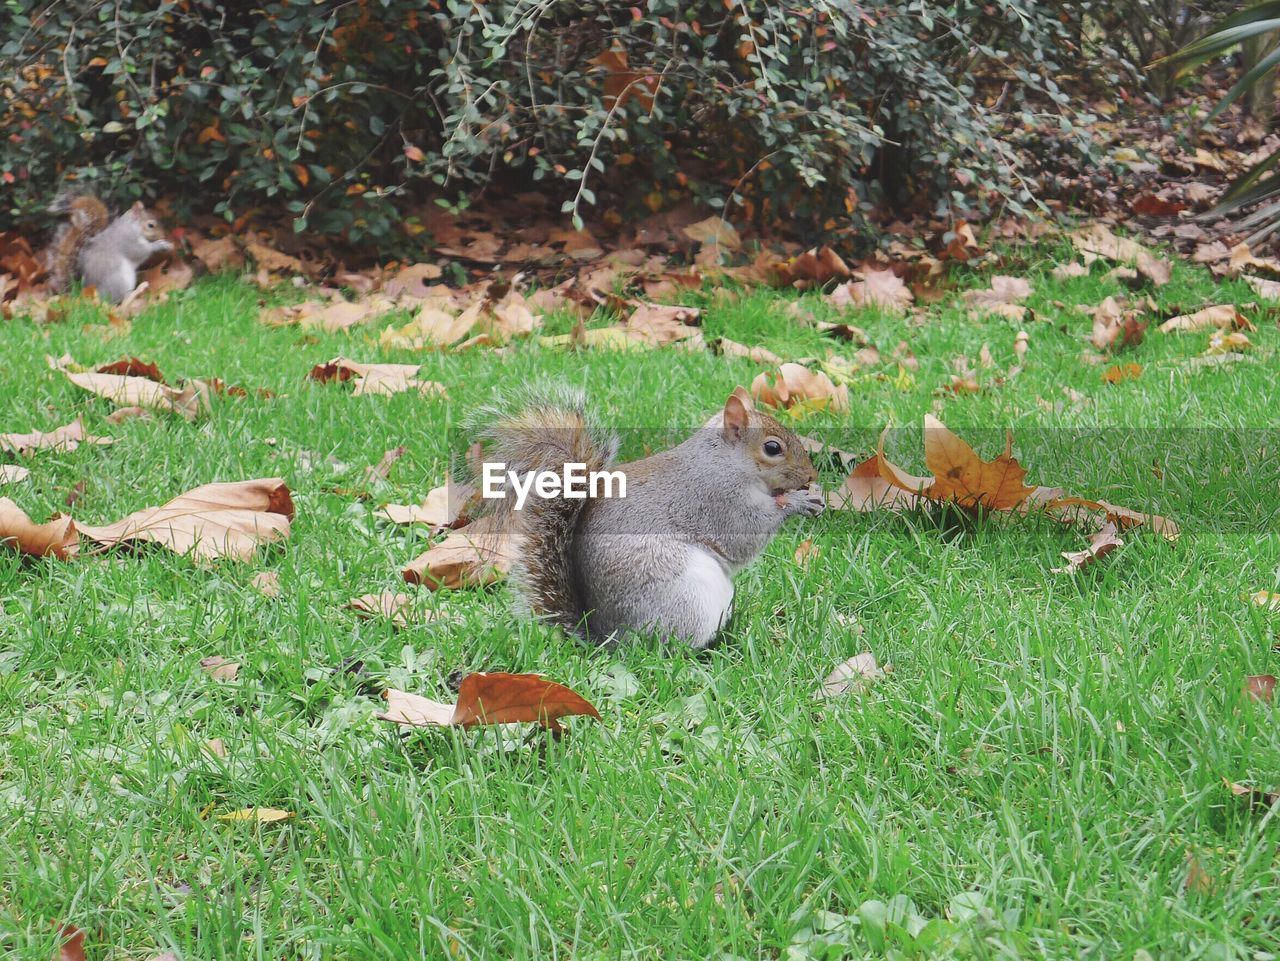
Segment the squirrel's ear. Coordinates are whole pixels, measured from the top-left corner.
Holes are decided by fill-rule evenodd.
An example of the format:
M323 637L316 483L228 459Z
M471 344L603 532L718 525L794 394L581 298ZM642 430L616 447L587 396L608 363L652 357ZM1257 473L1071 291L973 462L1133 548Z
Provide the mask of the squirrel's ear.
M134 202L129 211L134 215L139 217L145 215L145 207L141 200Z
M729 396L723 411L723 435L726 440L734 441L740 439L748 425L749 417L752 407L750 397L745 395L745 391L740 386Z

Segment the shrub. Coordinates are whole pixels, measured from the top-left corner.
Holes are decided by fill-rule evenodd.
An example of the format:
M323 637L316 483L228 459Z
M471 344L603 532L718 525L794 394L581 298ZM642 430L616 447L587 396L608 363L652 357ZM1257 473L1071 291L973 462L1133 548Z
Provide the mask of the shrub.
M1006 0L839 2L832 1L652 0L635 5L547 0L365 0L234 4L219 0L121 0L48 4L0 0L13 22L0 46L0 111L9 141L0 164L10 221L31 217L67 179L103 185L119 204L146 193L169 196L180 214L212 209L229 220L288 211L300 229L386 243L421 196L455 202L494 178L543 182L579 217L597 206L658 209L684 197L738 208L731 217L772 223L785 218L817 228L845 225L874 203L930 205L944 214L955 204L1027 203L1037 187L1005 139L1006 130L1046 123L1073 137L1067 98L1053 78L1076 61L1080 19L1094 4Z

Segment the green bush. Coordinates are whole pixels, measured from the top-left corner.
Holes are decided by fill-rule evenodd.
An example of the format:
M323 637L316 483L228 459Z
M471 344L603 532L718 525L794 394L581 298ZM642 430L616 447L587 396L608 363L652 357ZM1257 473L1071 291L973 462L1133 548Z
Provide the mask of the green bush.
M1078 63L1079 20L1094 4L1001 0L765 3L752 0L638 0L636 5L545 0L380 0L238 3L210 0L34 3L0 0L11 23L0 36L0 118L8 139L0 164L8 221L30 220L67 179L91 185L120 205L142 195L168 197L180 214L213 210L229 219L291 215L297 228L390 245L399 234L403 214L425 197L455 204L486 182L544 182L576 216L609 207L624 215L691 197L711 205L733 204L736 220L797 221L816 229L856 224L859 212L884 201L948 212L956 205L1025 204L1038 188L1005 136L1049 121L1060 139L1075 139L1066 97L1052 78Z

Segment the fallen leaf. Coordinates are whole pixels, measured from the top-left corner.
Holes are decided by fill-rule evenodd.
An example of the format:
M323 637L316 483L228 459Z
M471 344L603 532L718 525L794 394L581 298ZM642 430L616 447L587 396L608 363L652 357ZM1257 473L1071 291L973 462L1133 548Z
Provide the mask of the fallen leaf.
M842 280L851 276L850 270L843 260L828 246L814 248L776 267L775 274L777 284L784 286L821 286L833 280Z
M86 961L84 946L86 935L85 931L73 925L65 924L59 926L60 941L57 956L53 961Z
M909 509L917 507L921 502L921 496L903 489L899 486L887 481L883 475L878 455L872 457L855 467L839 489L829 493L827 497L828 505L833 509L863 512L878 509Z
M35 524L12 500L0 497L0 546L8 547L33 556L52 556L62 560L68 559L76 554L78 549L78 536L74 522L70 518L60 517L40 525Z
M404 267L383 285L384 292L393 297L403 295L418 299L424 299L432 295L432 291L426 282L439 280L443 275L443 270L439 265L432 263L418 263Z
M990 288L965 291L962 295L962 300L973 309L983 313L994 313L1013 320L1023 320L1027 309L1020 304L1033 293L1030 283L1024 279L1007 276L993 276Z
M225 813L217 816L217 820L231 822L251 821L260 824L270 824L279 823L293 818L295 813L284 810L266 807L251 807Z
M804 540L796 549L794 556L795 563L803 568L807 568L811 560L819 556L821 552L819 548L815 546L811 540Z
M1109 522L1092 536L1088 548L1074 552L1063 552L1061 556L1069 562L1066 568L1053 568L1052 573L1073 573L1080 570L1107 555L1123 545L1123 540L1119 538L1115 524Z
M259 242L250 242L245 245L245 251L255 262L259 268L272 272L299 274L304 273L304 266L298 258L283 253Z
M415 601L411 595L403 593L384 592L380 594L366 594L352 600L347 607L363 617L382 617L388 619L397 627L407 627L416 622L434 620L434 611L414 612Z
M201 413L210 410L209 387L202 382L194 381L180 389L168 386L143 377L91 372L80 373L65 371L67 378L77 386L103 397L120 407L141 407L176 413L188 420L193 420Z
M1208 356L1244 352L1253 346L1247 335L1241 331L1231 331L1215 330L1210 336L1204 355Z
M388 480L391 469L407 452L408 448L402 445L386 451L377 465L366 468L364 477L365 483L373 484L378 483L384 483Z
M224 557L242 561L251 560L260 545L278 542L288 537L294 509L290 490L278 477L231 483L218 483L201 486L177 497L160 507L144 508L115 523L102 526L78 525L79 533L105 547L138 542L154 543L180 554L190 554L198 563Z
M1159 330L1164 333L1194 331L1210 328L1254 330L1256 329L1233 304L1221 304L1205 307L1191 314L1175 316L1160 325Z
M395 524L423 524L432 528L433 532L457 526L467 507L477 492L473 486L447 483L429 491L423 502L417 505L407 505L389 504L377 511L375 515Z
M1280 804L1280 790L1268 790L1251 787L1223 778L1223 782L1233 794L1246 800L1253 809L1264 810Z
M622 326L642 341L659 346L702 336L696 325L701 323L701 309L670 305L660 305L641 302L637 304Z
M337 299L326 301L305 301L301 303L267 308L260 313L258 321L270 327L298 326L305 330L318 330L330 334L349 330L354 327L374 320L396 308L396 303L386 298L376 296L356 301Z
M494 673L472 673L462 680L456 705L452 706L393 689L383 692L389 709L377 717L395 723L412 726L469 726L534 722L554 732L563 730L558 718L576 715L584 715L599 719L598 711L587 701L570 689L536 674Z
M12 484L21 482L27 479L29 475L29 469L16 465L11 465L5 464L0 466L0 484Z
M1237 275L1247 268L1252 268L1280 276L1280 262L1272 258L1259 258L1253 255L1247 242L1243 242L1230 249L1227 272L1231 275Z
M226 759L229 755L223 739L219 738L214 738L203 741L202 748L209 756L222 759Z
M873 681L880 679L885 675L872 652L863 652L852 657L836 667L824 681L814 697L818 699L826 699L853 693L859 693L867 689Z
M1250 596L1250 600L1255 606L1264 607L1271 610L1280 610L1280 592L1264 591L1256 592Z
M1088 276L1090 272L1087 266L1078 262L1070 262L1070 263L1058 265L1051 271L1051 275L1058 279L1067 279Z
M1246 696L1254 700L1265 703L1271 703L1277 681L1274 675L1266 674L1249 676L1245 678L1244 692Z
M224 269L238 269L244 266L244 258L231 235L218 238L202 238L193 242L190 246L192 256L203 264L207 272L214 273Z
M746 358L757 364L770 365L780 365L783 359L764 347L750 347L722 337L710 342L711 349L720 356Z
M326 363L315 365L307 377L322 383L333 381L344 383L350 381L354 382L353 395L359 396L375 394L384 395L409 390L416 390L425 395L448 397L444 386L436 382L416 380L422 365L394 364L365 364L340 357Z
M1121 365L1114 365L1104 370L1101 375L1103 381L1112 385L1128 380L1135 380L1141 377L1143 369L1142 365L1135 363L1128 363Z
M1131 239L1118 237L1104 225L1095 223L1070 235L1073 245L1082 253L1124 263L1133 263L1141 274L1151 280L1155 286L1161 286L1171 280L1172 264L1165 260L1156 257L1144 247Z
M763 372L753 380L751 387L752 396L764 405L782 409L791 408L801 404L813 409L830 409L837 412L847 412L849 408L848 388L843 385L837 387L825 373L813 371L797 363L784 363L771 375Z
M269 598L277 598L281 591L278 573L271 571L264 571L256 574L251 580L251 585L262 594Z
M117 425L127 420L134 418L138 418L147 419L151 418L151 414L146 408L139 406L128 406L118 408L104 418L106 422L113 425Z
M1186 855L1187 874L1184 883L1184 890L1189 893L1202 894L1212 893L1214 886L1214 881L1211 875L1203 869L1199 861L1192 852L1188 851Z
M125 357L116 361L96 367L97 372L102 373L141 377L160 383L165 383L165 379L154 362L145 362L136 357Z
M200 664L201 668L215 680L224 681L236 680L240 667L239 663L230 661L222 656L210 656L201 659Z
M461 589L488 585L498 581L509 571L513 560L513 550L508 538L496 529L491 518L484 518L452 532L402 569L402 574L407 583L427 585L430 589Z
M1147 326L1146 322L1138 319L1136 310L1127 309L1113 297L1108 296L1102 303L1092 309L1093 325L1091 343L1100 350L1106 350L1116 346L1136 346L1142 342Z
M861 279L844 283L835 288L824 300L837 308L875 306L888 311L901 312L913 304L913 294L902 279L891 270L863 267L854 273Z
M88 435L79 417L75 421L49 432L34 431L26 434L10 433L0 435L0 451L8 451L25 457L39 450L58 451L65 452L74 450L82 443L100 445L113 444L115 439Z
M718 215L713 215L703 220L681 228L684 235L695 242L717 246L729 251L737 250L741 245L741 240L736 230L726 221Z

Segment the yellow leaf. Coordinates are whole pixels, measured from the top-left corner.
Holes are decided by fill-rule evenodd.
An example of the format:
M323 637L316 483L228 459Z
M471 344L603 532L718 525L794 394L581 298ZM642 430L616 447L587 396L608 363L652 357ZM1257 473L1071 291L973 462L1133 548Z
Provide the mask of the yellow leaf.
M253 821L260 824L269 824L282 822L294 817L293 812L273 808L255 807L250 807L218 815L217 820L230 822L243 821Z

